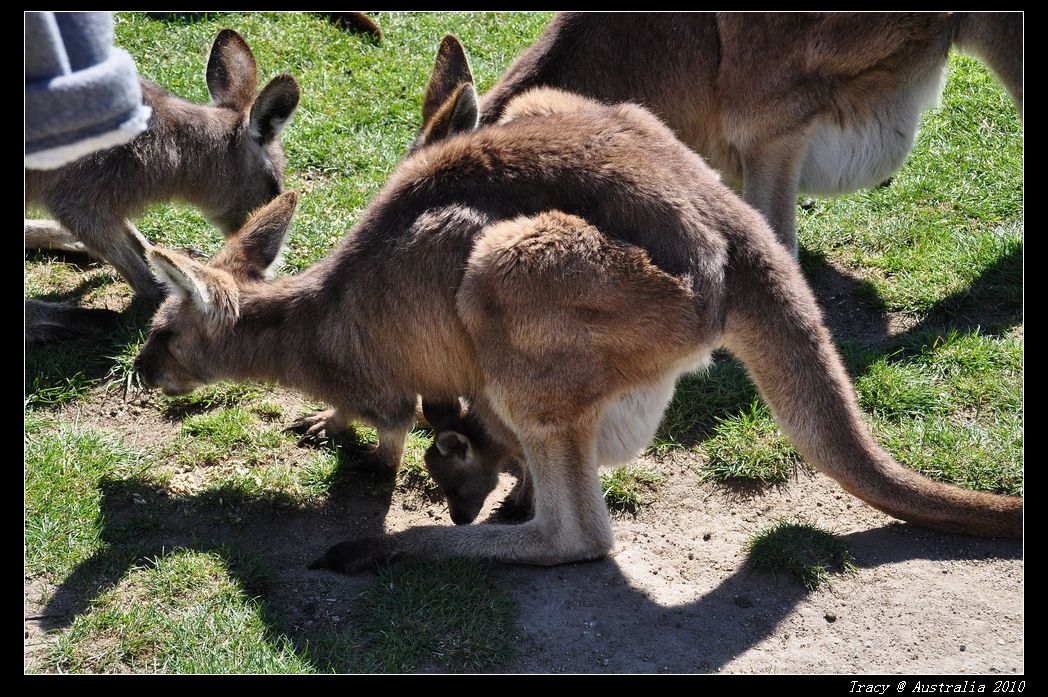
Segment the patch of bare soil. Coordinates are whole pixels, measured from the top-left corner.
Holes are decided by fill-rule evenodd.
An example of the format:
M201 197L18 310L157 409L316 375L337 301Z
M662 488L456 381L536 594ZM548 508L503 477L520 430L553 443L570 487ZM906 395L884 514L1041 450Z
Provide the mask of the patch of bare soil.
M609 560L549 569L505 569L499 574L518 602L522 656L512 669L524 672L814 673L899 673L1022 672L1024 668L1024 610L1022 544L1014 542L943 535L896 522L847 494L824 475L802 473L787 485L744 495L701 481L691 469L676 467L686 454L658 467L671 469L658 501L635 517L619 517L613 522L618 547ZM801 516L838 532L855 558L858 570L834 577L831 586L809 594L793 580L749 571L745 564L747 538L777 518Z

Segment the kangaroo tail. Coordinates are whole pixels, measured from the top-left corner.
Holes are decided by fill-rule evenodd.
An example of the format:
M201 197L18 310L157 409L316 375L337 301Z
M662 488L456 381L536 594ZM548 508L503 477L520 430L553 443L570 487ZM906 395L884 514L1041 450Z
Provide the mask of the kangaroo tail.
M1023 498L988 494L935 482L900 465L876 443L861 417L854 390L822 319L818 306L797 265L770 235L747 235L744 244L734 244L727 279L728 287L724 345L741 359L782 429L809 463L841 484L845 490L889 515L933 529L989 537L1022 538Z

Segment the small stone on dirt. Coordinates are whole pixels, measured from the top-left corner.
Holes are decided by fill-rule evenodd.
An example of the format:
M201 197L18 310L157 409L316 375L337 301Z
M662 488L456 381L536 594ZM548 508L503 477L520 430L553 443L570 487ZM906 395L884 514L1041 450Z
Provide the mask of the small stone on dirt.
M832 623L837 620L837 615L832 612L827 612L824 616L824 618L827 622Z
M743 608L748 608L752 607L754 603L750 597L745 595L735 595L734 598L734 602L738 607Z
M712 537L712 533L703 533L703 538L701 538L705 541L709 541Z

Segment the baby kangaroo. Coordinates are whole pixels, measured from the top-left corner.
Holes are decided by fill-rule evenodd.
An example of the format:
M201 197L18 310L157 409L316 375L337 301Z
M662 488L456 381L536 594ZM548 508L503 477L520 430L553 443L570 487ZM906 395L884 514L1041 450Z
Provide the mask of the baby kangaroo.
M494 435L500 431L497 419L484 422L476 405L464 414L458 401L448 404L423 403L423 414L435 432L434 442L424 455L427 471L446 498L451 519L456 524L468 524L475 520L488 496L497 486L500 472L507 471L517 476L517 484L496 512L495 519L504 522L520 521L531 515L531 492L519 450L511 449L512 435L507 433Z
M609 103L630 101L648 107L745 195L745 200L763 213L784 244L796 254L796 200L799 192L827 195L848 193L884 182L901 166L912 146L921 112L938 98L950 45L983 59L1005 85L1021 112L1023 104L1023 14L1010 13L566 13L558 15L480 101L480 123L496 123L515 96L535 87L555 87Z
M405 158L332 255L299 275L266 281L266 269L277 256L295 207L296 194L286 192L253 216L208 266L159 248L149 258L174 291L158 312L136 364L145 382L176 394L222 378L277 381L334 404L339 413L377 425L383 458L397 464L419 395L433 404L453 404L460 394L478 404L518 443L532 492L533 515L520 525L421 526L395 534L340 542L312 565L350 572L401 556L436 558L462 556L547 565L600 557L614 546L598 466L631 460L649 443L680 375L704 365L717 347L724 346L741 359L779 423L805 459L858 497L891 515L935 529L986 536L1022 537L1022 499L975 492L937 483L897 464L874 440L861 417L850 382L797 263L762 217L719 182L712 170L648 111L632 104L608 105L549 90L531 92L505 123L476 128L475 88L453 60L435 70L426 99L425 128L433 137Z
M299 101L299 86L293 77L284 73L274 78L257 94L258 73L254 56L245 41L233 30L224 29L216 36L205 74L213 105L198 105L171 94L150 81L142 80L143 100L153 109L148 129L127 144L91 155L54 170L26 170L26 204L39 203L55 218L52 224L26 221L27 245L85 251L112 264L138 295L157 302L164 293L145 260L148 244L130 220L151 204L176 199L198 206L226 235L242 226L249 213L283 192L285 160L279 135L292 116ZM46 312L46 306L37 303L36 313Z

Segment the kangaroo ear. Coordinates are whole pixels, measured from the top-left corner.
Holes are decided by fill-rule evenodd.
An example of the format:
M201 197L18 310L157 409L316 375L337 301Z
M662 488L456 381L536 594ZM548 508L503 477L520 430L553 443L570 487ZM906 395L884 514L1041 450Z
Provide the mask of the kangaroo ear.
M257 86L258 77L256 61L246 42L232 29L223 29L218 35L213 44L206 71L206 78L209 92L215 105L240 111L248 108L254 99Z
M459 433L452 431L444 431L437 436L436 441L436 445L442 456L447 456L452 455L465 462L469 462L472 458L472 448L470 440L465 436Z
M298 104L300 97L300 88L294 77L288 74L281 74L271 80L262 90L251 109L250 126L252 136L260 143L268 143L279 135L290 120Z
M263 280L278 259L297 205L298 193L289 190L253 213L239 231L230 238L210 266L226 271L235 278L243 280Z
M420 136L420 142L431 143L441 140L455 133L474 130L479 122L478 100L475 88L472 84L461 84L452 95L436 113L432 119L424 124L423 130Z
M423 125L418 144L434 142L457 132L472 130L476 128L479 121L479 110L477 94L466 54L457 38L449 34L442 41L428 86L423 106Z
M167 285L173 294L190 301L200 315L209 331L213 332L231 325L239 315L239 295L237 287L227 275L215 271L172 251L154 247L149 252L148 257L156 272L158 278Z
M436 113L453 94L461 84L474 82L465 51L458 39L454 35L448 34L442 40L428 85L423 107L423 122L428 123Z

